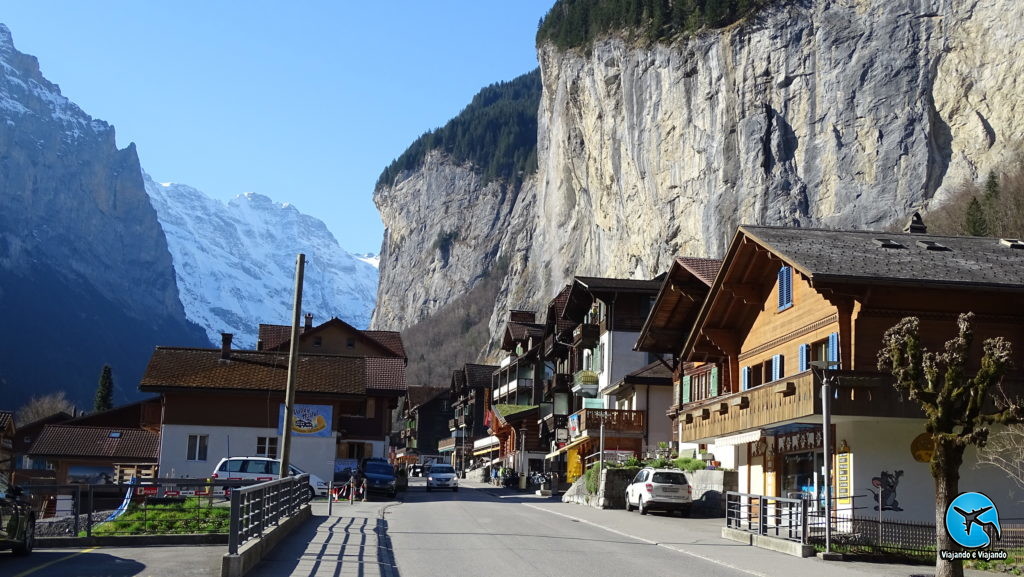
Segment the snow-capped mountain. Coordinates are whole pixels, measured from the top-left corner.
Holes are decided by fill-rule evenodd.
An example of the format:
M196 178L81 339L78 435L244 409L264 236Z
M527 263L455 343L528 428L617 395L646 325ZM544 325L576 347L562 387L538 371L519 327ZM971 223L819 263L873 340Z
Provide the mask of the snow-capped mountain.
M371 259L358 258L343 250L322 221L302 213L289 203L277 203L260 194L244 193L226 203L211 198L199 190L183 184L159 183L144 174L146 190L165 233L175 269L180 297L188 319L204 328L213 344L220 344L220 332L231 332L238 348L255 348L259 323L290 324L292 315L296 255L303 252L306 256L301 311L314 314L314 324L337 317L359 328L367 328L376 300L378 272Z

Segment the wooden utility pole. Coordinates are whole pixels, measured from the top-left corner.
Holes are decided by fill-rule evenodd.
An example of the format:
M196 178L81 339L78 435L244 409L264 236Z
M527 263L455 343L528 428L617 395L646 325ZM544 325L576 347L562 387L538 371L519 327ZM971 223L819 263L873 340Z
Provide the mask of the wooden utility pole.
M301 313L302 291L305 257L303 253L297 254L293 314L293 319L290 342L283 428L283 446L281 456L281 465L279 478L290 477L289 470L293 415L294 409L295 385L298 363L298 352L299 326Z

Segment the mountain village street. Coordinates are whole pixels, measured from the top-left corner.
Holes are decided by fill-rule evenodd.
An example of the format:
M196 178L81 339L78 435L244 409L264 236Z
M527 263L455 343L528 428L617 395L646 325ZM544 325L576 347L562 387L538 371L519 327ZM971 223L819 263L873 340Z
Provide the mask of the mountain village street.
M712 577L787 575L793 577L824 575L843 577L878 575L898 577L930 573L930 567L852 562L826 562L816 558L801 559L724 540L719 535L723 519L680 518L661 514L644 516L619 510L602 510L466 480L460 492L425 492L422 479L415 479L399 501L341 502L329 507L325 501L314 502L313 517L273 550L248 577L337 577L351 575L397 577L476 577L593 575L598 576L660 576L697 575ZM108 576L125 577L219 577L224 546L194 546L190 547L96 548L85 551L39 549L29 558L0 558L0 573L14 577Z

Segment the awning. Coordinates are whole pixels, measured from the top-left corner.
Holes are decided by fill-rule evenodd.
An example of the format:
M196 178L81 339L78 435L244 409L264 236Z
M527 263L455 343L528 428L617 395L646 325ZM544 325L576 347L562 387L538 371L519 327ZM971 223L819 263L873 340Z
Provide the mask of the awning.
M590 437L581 437L567 444L556 451L546 454L544 459L549 460L555 458L560 454L564 453L582 444L588 440L590 440Z
M487 448L498 445L499 441L497 437L492 435L481 439L475 440L473 443L473 449L474 451Z
M762 430L756 430L728 436L716 438L713 444L720 446L726 446L739 445L757 441L761 439L763 432Z

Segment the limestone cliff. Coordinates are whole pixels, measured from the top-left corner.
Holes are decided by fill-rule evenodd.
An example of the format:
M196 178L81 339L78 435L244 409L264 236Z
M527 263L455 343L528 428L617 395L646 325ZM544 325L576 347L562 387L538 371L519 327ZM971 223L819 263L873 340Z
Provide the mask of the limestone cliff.
M113 126L86 114L41 74L37 58L16 51L9 30L0 23L0 317L5 328L0 339L0 384L6 408L16 408L30 397L62 390L81 407L89 407L102 366L109 363L114 369L116 405L138 397L137 384L154 344L201 344L203 333L185 319L164 234L143 187L142 174L134 146L117 150Z
M902 222L912 210L939 202L951 189L994 168L1024 139L1024 57L1024 5L1012 0L798 0L779 3L736 25L666 45L642 46L621 38L606 38L587 50L563 52L546 45L537 47L544 86L538 121L538 172L513 199L473 188L471 168L449 166L437 157L397 185L377 192L386 231L376 318L397 329L423 319L470 286L498 255L506 256L511 267L490 324L498 330L508 307L538 308L574 273L648 278L664 270L675 255L721 256L739 223L881 229ZM457 238L446 255L429 247L433 238Z

